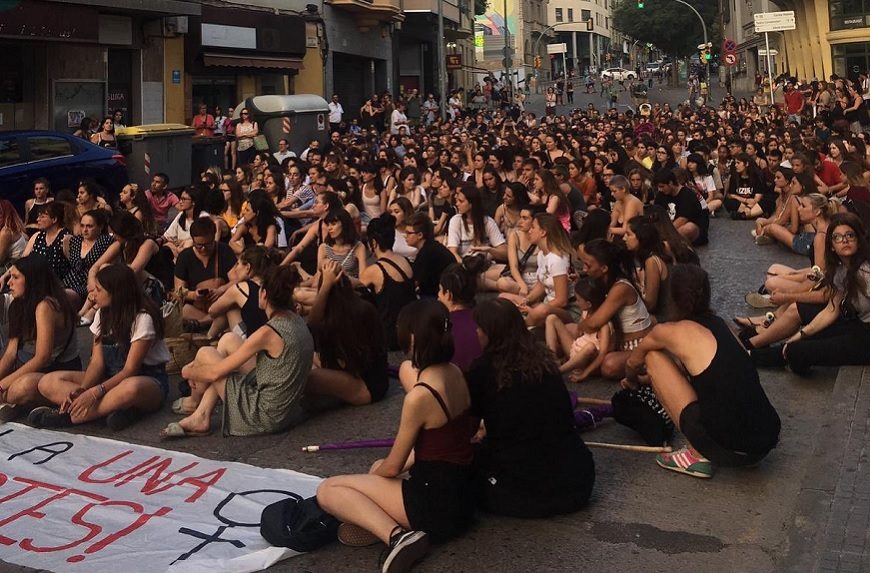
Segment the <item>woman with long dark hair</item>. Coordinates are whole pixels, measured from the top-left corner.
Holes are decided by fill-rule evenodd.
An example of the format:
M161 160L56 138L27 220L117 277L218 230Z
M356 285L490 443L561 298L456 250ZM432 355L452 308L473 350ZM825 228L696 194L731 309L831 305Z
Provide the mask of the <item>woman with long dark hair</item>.
M475 465L475 480L478 504L484 511L519 517L546 517L575 511L587 504L596 476L591 454L576 431L571 401L552 355L528 330L520 313L508 300L485 300L475 308L474 316L483 353L473 364L467 375L472 401L472 410L485 424L485 435L478 450Z
M480 252L488 254L492 257L501 260L505 258L506 250L505 241L495 221L485 213L479 190L471 183L462 183L455 195L455 203L457 214L452 217L448 225L448 235L447 246L459 262L465 256L473 252Z
M637 387L641 375L645 372L659 401L688 441L688 445L675 452L657 455L656 462L663 468L701 478L711 478L716 466L735 467L756 465L777 445L780 429L780 419L761 386L755 366L723 320L710 309L710 285L707 273L696 265L676 265L673 270L672 295L674 299L675 321L656 325L631 354L626 364L627 384Z
M174 259L183 250L189 247L193 244L190 233L190 226L195 219L201 216L203 209L203 200L200 192L193 186L182 191L176 208L179 212L163 234L163 242L172 252Z
M142 415L159 409L169 392L168 378L164 367L170 356L163 338L163 318L159 308L146 296L134 272L127 265L113 264L99 270L89 295L98 309L90 329L94 336L91 359L86 372L60 371L40 379L39 392L56 407L35 408L28 417L28 422L37 427L63 427L103 418L111 429L118 431L137 421Z
M404 306L416 299L415 286L415 274L411 263L404 257L392 251L395 240L395 219L390 215L386 214L370 221L367 233L368 245L376 260L373 264L366 267L360 275L360 282L371 290L384 332L387 346L391 350L398 350L398 342L396 326L399 314ZM421 233L412 229L407 234L419 245L418 237ZM424 240L433 240L430 236Z
M729 177L729 187L723 203L733 219L754 219L764 214L760 202L765 192L766 185L763 178L754 161L744 152L735 157L733 174Z
M274 202L264 191L253 191L243 209L241 218L229 243L234 252L238 255L248 247L255 245L259 245L269 248L278 247L279 227L277 221L279 214Z
M351 282L337 261L325 261L320 270L320 285L312 308L307 318L308 325L314 333L318 349L318 366L310 372L306 385L306 394L333 397L352 405L365 405L380 401L386 394L389 384L387 369L387 345L376 307L355 293Z
M643 300L648 310L655 313L663 319L667 319L668 309L670 275L669 266L673 260L667 253L658 231L650 219L644 216L639 216L628 221L628 227L625 237L625 243L628 250L633 254L635 261L637 283L640 289Z
M11 267L9 273L9 286L12 302L9 307L9 340L0 360L0 422L8 422L24 414L26 408L45 403L37 388L39 381L44 374L56 370L81 369L78 346L75 334L78 319L65 294L63 286L51 271L46 260L38 255L29 255L18 260Z
M470 525L474 510L471 465L474 454L470 441L477 429L477 420L471 416L469 392L461 371L450 362L454 348L448 311L436 301L416 301L404 309L399 319L400 341L420 375L404 400L400 424L394 445L385 459L374 464L369 474L328 477L318 488L317 497L321 507L344 523L339 529L339 539L359 545L382 542L388 545L382 571L389 573L406 571L426 554L429 540L442 541L460 534ZM398 477L407 470L411 479L404 480Z
M612 322L617 341L614 351L608 354L601 367L603 377L621 379L625 372L625 363L631 351L636 348L652 328L652 321L635 280L635 272L634 263L630 254L624 246L599 239L585 243L579 254L586 274L601 285L608 293L603 304L579 323L577 332L596 333L608 322Z
M870 240L864 225L858 217L850 213L842 213L831 217L825 242L825 284L829 286L830 299L821 311L792 337L783 349L783 354L790 368L796 373L805 374L813 366L864 365L870 363L867 350L870 346Z

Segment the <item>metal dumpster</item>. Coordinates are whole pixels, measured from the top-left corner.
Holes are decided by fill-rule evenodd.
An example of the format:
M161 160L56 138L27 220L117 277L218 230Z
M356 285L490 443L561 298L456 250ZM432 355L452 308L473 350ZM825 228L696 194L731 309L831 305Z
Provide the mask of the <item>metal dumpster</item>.
M204 137L194 137L192 141L192 149L191 164L192 176L198 179L202 172L213 166L219 166L223 171L225 163L224 160L224 155L226 140L223 136L208 136Z
M274 95L249 97L235 107L233 118L234 123L238 123L241 111L247 108L253 121L257 122L261 134L265 135L271 151L277 151L279 139L288 139L289 148L298 155L307 148L310 142L317 139L323 147L329 139L328 106L326 100L316 95L302 94L300 95Z
M194 131L191 127L180 124L149 124L145 125L126 127L116 133L120 152L126 156L127 169L130 180L148 189L152 177L155 173L165 173L169 178L171 188L185 187L191 183L191 148Z

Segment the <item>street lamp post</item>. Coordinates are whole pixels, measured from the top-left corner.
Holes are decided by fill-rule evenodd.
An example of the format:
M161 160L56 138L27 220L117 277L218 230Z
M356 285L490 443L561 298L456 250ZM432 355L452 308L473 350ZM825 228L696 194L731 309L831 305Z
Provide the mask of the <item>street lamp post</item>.
M538 55L538 51L539 45L541 39L547 31L554 30L556 27L566 25L575 25L579 22L562 22L547 27L543 30L535 41L532 52L533 58ZM535 68L535 77L537 77L539 72ZM592 55L590 51L590 61L591 63ZM590 45L591 48L591 42Z
M686 6L692 10L701 22L703 33L703 40L705 45L708 45L708 38L706 25L700 13L689 3L683 0L673 0ZM710 76L709 61L705 61L708 92L709 99L712 101L712 82Z

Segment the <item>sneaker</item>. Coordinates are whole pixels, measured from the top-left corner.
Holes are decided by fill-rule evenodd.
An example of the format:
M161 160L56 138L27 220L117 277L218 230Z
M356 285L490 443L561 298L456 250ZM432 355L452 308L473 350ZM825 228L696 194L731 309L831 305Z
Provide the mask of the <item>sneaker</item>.
M115 431L120 431L130 426L142 418L142 412L134 409L125 409L110 413L106 418L106 426Z
M0 403L0 423L4 423L13 421L20 417L23 413L22 407L7 403Z
M754 308L760 309L777 308L777 305L771 301L769 295L763 295L755 292L745 295L745 302Z
M712 477L714 472L713 463L692 450L686 447L674 452L658 454L656 457L656 463L663 468L695 477L708 479Z
M60 413L58 409L52 407L44 406L33 409L30 413L27 418L28 423L34 427L39 428L55 428L68 427L73 425L69 414L65 413Z
M423 558L428 550L429 543L427 534L422 531L406 531L398 526L391 536L390 541L382 567L382 573L403 573L410 570L412 566Z

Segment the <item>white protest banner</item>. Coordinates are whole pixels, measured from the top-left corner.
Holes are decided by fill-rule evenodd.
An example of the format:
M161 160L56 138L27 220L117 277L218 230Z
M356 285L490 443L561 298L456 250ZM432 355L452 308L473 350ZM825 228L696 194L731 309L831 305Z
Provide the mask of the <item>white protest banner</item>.
M265 469L239 463L210 460L188 454L88 436L34 429L24 425L10 423L0 426L0 560L43 570L92 573L217 572L241 573L261 570L280 560L298 554L290 549L271 547L259 534L260 513L266 505L289 497L304 498L313 496L321 479L289 470Z

